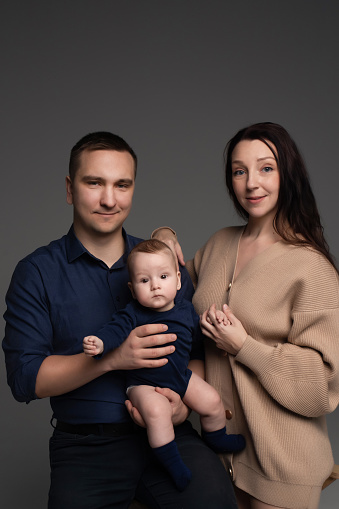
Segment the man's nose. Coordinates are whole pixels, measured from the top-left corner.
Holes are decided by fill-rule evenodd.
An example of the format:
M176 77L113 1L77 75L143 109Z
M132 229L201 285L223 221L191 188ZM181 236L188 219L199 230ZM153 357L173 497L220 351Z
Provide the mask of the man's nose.
M116 203L115 192L114 188L108 186L103 189L103 191L101 197L101 205L112 208L114 207Z

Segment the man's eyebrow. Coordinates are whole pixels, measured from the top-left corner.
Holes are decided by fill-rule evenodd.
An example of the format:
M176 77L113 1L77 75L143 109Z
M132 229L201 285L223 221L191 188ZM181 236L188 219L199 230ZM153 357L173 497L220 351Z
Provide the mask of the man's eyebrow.
M101 177L93 175L84 175L82 178L82 180L93 180L102 181L105 180Z
M118 180L117 183L124 183L131 184L133 183L133 179L126 178L122 178Z
M107 179L105 179L99 176L93 175L84 175L82 178L83 181L94 181L103 182ZM116 183L122 183L131 184L133 183L133 179L125 178L121 178L116 181Z

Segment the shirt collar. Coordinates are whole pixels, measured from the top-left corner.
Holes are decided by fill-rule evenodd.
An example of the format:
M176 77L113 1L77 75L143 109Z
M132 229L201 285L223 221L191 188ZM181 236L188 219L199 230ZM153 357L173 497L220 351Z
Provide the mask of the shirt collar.
M75 234L73 225L72 225L66 237L66 251L69 264L86 253L94 259L99 260L89 252L78 239ZM125 243L125 250L123 256L114 264L114 268L119 268L126 265L128 255L131 250L133 245L129 236L123 228L122 233Z

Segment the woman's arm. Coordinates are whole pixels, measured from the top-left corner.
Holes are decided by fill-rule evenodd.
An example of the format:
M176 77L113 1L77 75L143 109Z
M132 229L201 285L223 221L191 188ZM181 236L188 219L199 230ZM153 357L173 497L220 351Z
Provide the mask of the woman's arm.
M307 417L316 417L333 411L339 405L339 308L337 306L331 309L310 309L303 311L294 311L292 315L292 326L286 342L278 343L273 346L262 343L247 334L241 323L229 310L225 309L231 324L225 326L216 322L213 314L215 307L205 312L201 317L203 332L215 342L217 347L234 356L234 360L246 366L254 373L261 384L274 400L289 410ZM337 284L332 278L332 285L328 285L331 280L327 278L327 302L332 302L336 300ZM303 289L309 298L311 289L306 284ZM318 286L318 296L321 301L321 293Z

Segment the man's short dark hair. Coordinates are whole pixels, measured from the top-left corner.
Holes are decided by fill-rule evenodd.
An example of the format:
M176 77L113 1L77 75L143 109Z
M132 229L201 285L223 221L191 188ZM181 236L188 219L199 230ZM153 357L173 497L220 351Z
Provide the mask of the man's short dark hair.
M128 152L132 157L134 161L135 171L135 176L137 169L137 156L133 150L124 139L117 135L104 131L90 133L81 138L74 146L71 151L69 165L69 174L72 181L79 167L79 161L81 153L85 151L106 150L114 150L120 152Z

